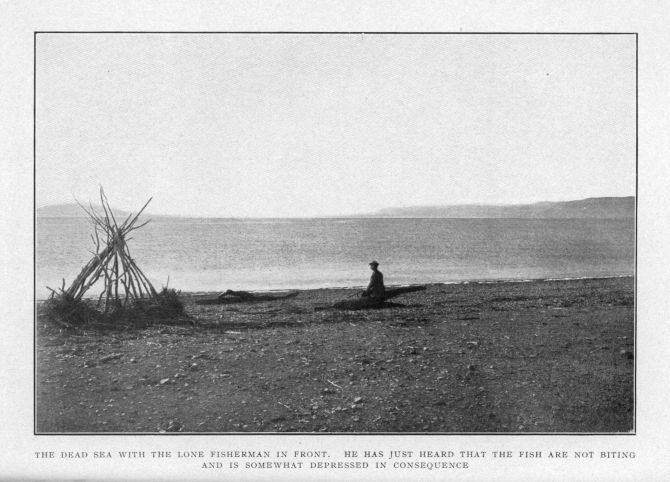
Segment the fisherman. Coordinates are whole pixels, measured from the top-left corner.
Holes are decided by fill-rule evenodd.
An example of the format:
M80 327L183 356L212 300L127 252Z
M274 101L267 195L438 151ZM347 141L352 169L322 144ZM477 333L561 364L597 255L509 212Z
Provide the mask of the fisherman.
M373 260L373 261L369 263L370 268L373 272L371 276L369 284L366 290L362 294L362 296L367 298L368 305L374 306L378 306L384 301L385 289L383 279L383 274L378 269L379 263Z

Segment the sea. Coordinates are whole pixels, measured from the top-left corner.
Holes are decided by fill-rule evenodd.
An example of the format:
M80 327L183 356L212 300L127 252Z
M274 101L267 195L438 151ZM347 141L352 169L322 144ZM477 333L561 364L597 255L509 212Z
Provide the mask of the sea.
M635 273L635 219L473 219L401 218L248 219L159 218L132 233L127 241L132 257L157 289L165 286L187 292L214 292L227 290L274 290L365 286L370 274L368 263L376 259L388 285L630 276ZM93 228L86 218L38 217L36 221L35 256L36 297L43 300L54 289L69 285L94 254Z

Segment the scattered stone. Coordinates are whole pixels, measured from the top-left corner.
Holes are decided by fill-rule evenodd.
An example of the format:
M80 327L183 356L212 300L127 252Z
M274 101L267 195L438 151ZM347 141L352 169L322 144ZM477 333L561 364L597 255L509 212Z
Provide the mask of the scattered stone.
M165 431L170 432L178 432L182 430L183 426L179 421L175 420L170 420Z
M99 360L101 364L102 363L105 363L112 360L121 358L123 354L119 353L114 353L103 357Z
M631 360L634 359L634 355L632 351L631 350L623 349L621 351L620 349L620 354L627 359Z
M354 399L354 403L356 404L361 403L363 402L363 398L361 397L357 397Z

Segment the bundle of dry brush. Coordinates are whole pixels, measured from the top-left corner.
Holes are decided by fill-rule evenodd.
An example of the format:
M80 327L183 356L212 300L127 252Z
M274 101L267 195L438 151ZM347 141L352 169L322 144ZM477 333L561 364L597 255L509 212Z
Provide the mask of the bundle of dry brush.
M92 259L85 265L69 287L65 290L65 279L59 291L49 288L51 295L45 304L48 317L53 320L66 325L78 325L104 321L139 321L144 325L149 324L152 318L166 318L183 315L183 306L178 297L178 293L165 287L158 293L149 280L133 259L128 248L129 234L149 223L150 219L138 224L139 217L150 202L151 197L137 214L129 214L120 225L117 221L102 187L100 191L101 212L95 210L90 202L88 209L77 201L81 208L86 212L93 227L94 232L91 236L95 246ZM96 300L84 298L85 294L101 280L103 286Z

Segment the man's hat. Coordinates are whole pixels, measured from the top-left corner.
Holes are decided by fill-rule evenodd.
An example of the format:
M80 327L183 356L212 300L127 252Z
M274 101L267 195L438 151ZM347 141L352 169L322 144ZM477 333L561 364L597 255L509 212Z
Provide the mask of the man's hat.
M373 260L373 261L368 264L370 265L379 266L379 263L377 261Z

